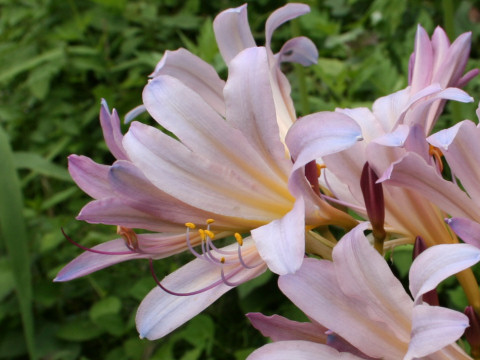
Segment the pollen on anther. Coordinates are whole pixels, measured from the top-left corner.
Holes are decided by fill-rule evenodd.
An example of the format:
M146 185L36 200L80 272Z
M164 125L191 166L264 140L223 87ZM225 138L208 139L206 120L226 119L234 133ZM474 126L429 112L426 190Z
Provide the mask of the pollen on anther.
M196 227L196 225L194 223L188 222L184 224L186 225L185 226L191 229L195 229Z
M213 240L215 235L212 231L208 230L204 230L205 234Z
M206 237L205 230L201 229L198 229L198 232L200 236L202 241L205 241Z
M326 165L322 164L316 164L317 170L317 174L319 178L321 175L321 170L326 168Z
M206 220L207 225L208 224L212 224L215 220L210 218Z
M242 236L238 233L235 233L234 236L238 244L241 246L243 245L243 240Z
M223 265L225 262L225 257L222 257L220 260L220 261Z

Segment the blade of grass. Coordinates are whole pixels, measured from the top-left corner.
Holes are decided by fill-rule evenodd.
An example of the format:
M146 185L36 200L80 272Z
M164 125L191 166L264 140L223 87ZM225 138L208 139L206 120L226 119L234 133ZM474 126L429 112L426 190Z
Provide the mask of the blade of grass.
M27 233L22 213L23 205L23 200L19 181L13 159L13 155L8 140L7 135L0 126L0 157L2 160L0 167L0 190L0 231L8 253L10 265L14 276L16 288L24 330L25 339L30 356L30 359L36 359L34 339L34 330L32 306L32 289L30 269L30 263L27 244Z

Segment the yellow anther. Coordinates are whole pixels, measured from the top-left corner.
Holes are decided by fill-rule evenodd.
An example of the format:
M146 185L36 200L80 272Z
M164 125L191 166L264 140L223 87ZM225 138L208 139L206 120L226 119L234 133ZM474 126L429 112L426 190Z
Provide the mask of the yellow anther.
M223 265L225 262L225 257L222 257L220 260L220 261Z
M238 233L235 233L234 236L238 244L241 246L243 245L243 240L242 236Z
M213 240L215 235L212 231L208 230L203 231L205 232L205 234Z
M206 220L207 225L208 224L212 224L215 220L210 218Z
M316 164L317 170L317 175L319 178L321 174L321 170L326 168L326 165L322 164Z
M205 230L201 229L198 229L198 231L200 235L202 241L205 241L206 237Z
M186 225L185 226L191 229L195 229L196 227L196 225L194 223L188 222L184 224Z

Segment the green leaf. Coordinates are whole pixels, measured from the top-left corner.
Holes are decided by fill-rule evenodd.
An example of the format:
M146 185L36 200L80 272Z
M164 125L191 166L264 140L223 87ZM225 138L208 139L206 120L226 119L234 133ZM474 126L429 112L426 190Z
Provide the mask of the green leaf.
M29 152L13 152L13 158L14 162L17 169L26 169L38 172L39 174L71 182L73 181L66 169L55 164L35 153Z
M66 340L73 341L77 341L81 342L93 339L101 335L104 331L93 324L90 320L86 319L78 318L62 326L57 333L57 337Z
M6 246L10 260L10 264L15 280L16 290L18 297L24 330L25 339L31 360L36 358L34 339L34 330L32 310L32 289L29 257L27 243L28 240L27 233L22 213L23 206L23 202L20 184L14 164L14 160L13 156L6 133L0 127L0 157L2 160L0 167L0 189L2 189L0 197L0 226L2 238Z
M54 62L63 60L64 52L62 48L55 48L35 57L25 61L13 63L15 64L0 71L0 83L7 81L19 74L26 71L30 70L36 67L45 62Z
M101 300L94 304L90 310L89 315L92 321L97 321L101 317L105 315L116 314L120 311L121 307L121 302L119 298L115 297L108 297Z

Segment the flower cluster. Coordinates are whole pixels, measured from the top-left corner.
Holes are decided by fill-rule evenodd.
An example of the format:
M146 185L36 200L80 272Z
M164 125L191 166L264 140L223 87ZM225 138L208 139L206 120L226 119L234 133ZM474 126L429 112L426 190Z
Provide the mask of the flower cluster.
M164 53L143 92L143 103L126 116L130 129L122 135L118 114L102 101L100 120L106 142L116 161L111 165L101 165L84 156L70 155L69 172L79 187L94 199L82 209L77 219L116 226L119 238L93 247L77 257L60 272L55 281L67 281L127 260L148 259L156 285L139 306L136 321L140 336L150 339L163 337L205 309L227 291L269 270L278 275L279 289L312 320L302 324L276 315L247 314L253 325L274 342L255 351L248 359L467 359L471 357L455 342L466 333L474 358L480 351L478 319L480 312L480 291L471 267L480 260L480 128L469 119L432 135L432 131L447 101L470 102L474 99L462 89L479 71L465 72L470 46L470 33L463 34L451 44L442 28L437 28L431 39L419 25L409 67L408 87L374 101L372 108L354 108L312 113L297 120L286 76L281 72L281 62L295 62L307 66L315 64L318 56L315 45L305 37L290 38L275 55L270 48L272 34L281 24L309 12L309 6L291 3L273 12L265 24L265 46L256 45L248 23L246 5L220 13L213 22L217 43L228 70L227 81L220 78L214 68L185 49ZM399 245L415 243L418 250L409 274L409 295L384 261L385 252ZM434 290L441 281L455 273L471 305L464 314L439 305ZM161 280L155 275L152 261L188 251L194 259ZM146 110L162 129L131 120ZM338 241L329 230L330 224L343 229L345 235ZM445 177L443 156L451 171L451 181Z

